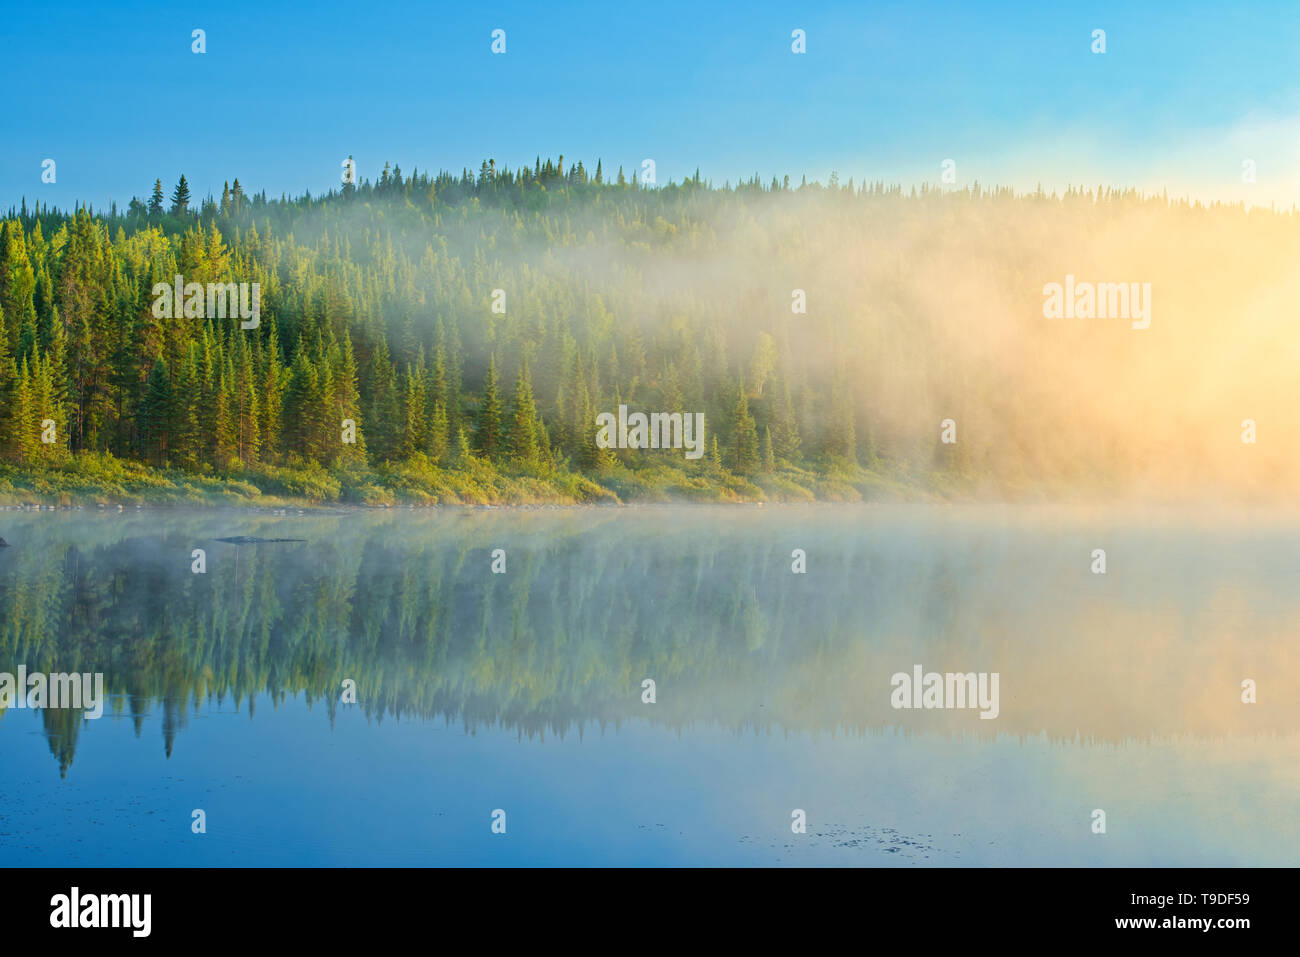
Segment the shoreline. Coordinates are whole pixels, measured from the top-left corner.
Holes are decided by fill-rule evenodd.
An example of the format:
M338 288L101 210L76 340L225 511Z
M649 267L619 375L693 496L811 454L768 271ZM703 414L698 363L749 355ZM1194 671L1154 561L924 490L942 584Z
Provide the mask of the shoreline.
M1240 499L1205 496L1200 498L1166 499L1131 497L1105 498L1034 498L1006 499L973 497L944 499L932 497L889 499L782 501L722 501L672 500L613 502L402 503L398 504L330 503L299 501L252 502L155 502L54 504L0 500L0 512L29 513L82 513L125 514L141 512L199 513L236 512L274 516L298 516L390 512L593 511L614 513L632 511L718 509L738 511L755 510L928 508L933 509L1003 509L1028 512L1038 509L1084 509L1105 512L1181 510L1191 509L1236 512L1264 512L1277 515L1300 512L1300 502Z
M1296 507L1295 499L1245 486L1203 484L1172 496L1158 480L1119 480L1092 475L1012 481L997 476L912 469L876 459L869 468L855 463L823 462L814 470L782 463L770 471L742 475L718 466L687 472L677 469L615 467L605 472L587 473L557 469L542 473L504 470L476 457L452 467L411 468L410 462L351 469L269 467L220 476L153 468L134 461L93 454L41 468L0 465L0 510L31 511L239 510L254 512L344 513L354 511L628 509L661 507L720 506L739 508L868 505L982 506L991 507L1076 506L1094 508L1265 508L1283 512Z

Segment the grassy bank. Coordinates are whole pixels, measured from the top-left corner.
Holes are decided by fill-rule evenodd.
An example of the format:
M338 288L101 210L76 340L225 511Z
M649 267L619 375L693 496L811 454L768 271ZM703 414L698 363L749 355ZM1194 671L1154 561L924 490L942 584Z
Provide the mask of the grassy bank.
M530 472L509 472L477 457L468 457L453 468L433 466L423 456L379 466L328 469L317 465L290 467L264 466L222 474L158 469L103 453L85 453L40 466L0 465L0 504L88 505L103 504L191 505L477 505L658 503L679 501L708 503L900 501L946 499L956 490L938 475L892 475L854 465L839 464L817 471L791 466L778 466L769 471L743 477L715 464L680 467L661 465L634 469L617 464L597 474L582 474L562 468Z

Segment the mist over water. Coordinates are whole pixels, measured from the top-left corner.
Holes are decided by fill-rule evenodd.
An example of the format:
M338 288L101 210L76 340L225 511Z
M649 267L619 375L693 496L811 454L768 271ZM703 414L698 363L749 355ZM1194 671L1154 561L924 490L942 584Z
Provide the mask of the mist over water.
M911 506L700 508L374 511L278 516L241 512L7 513L0 563L0 671L103 672L109 703L98 722L69 711L10 709L0 717L0 758L10 783L0 809L0 863L473 863L1174 864L1295 863L1300 835L1281 826L1298 796L1296 660L1286 646L1300 620L1300 517L1276 512ZM890 707L891 676L919 665L932 672L998 673L1001 702L993 721L970 709L901 710ZM494 842L488 815L498 807L510 814L508 836ZM237 546L214 540L239 535L306 541ZM806 810L809 834L792 841L790 812ZM189 834L191 809L207 810L209 834ZM1089 833L1092 809L1107 809L1108 835ZM1258 704L1241 704L1241 681L1258 682ZM343 680L356 681L358 704L339 704ZM207 574L191 572L193 548L206 549ZM1095 548L1106 549L1107 574L1091 572ZM655 680L656 703L642 703L643 679ZM793 550L805 550L807 573L792 572ZM491 573L496 548L505 549L506 573Z

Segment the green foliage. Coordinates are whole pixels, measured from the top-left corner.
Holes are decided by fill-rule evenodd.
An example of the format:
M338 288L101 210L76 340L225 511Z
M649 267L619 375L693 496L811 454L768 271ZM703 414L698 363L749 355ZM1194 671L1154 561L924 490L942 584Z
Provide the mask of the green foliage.
M172 196L172 200L171 213L176 216L182 216L188 211L188 207L190 200L190 191L185 176L182 174L174 189Z
M197 213L182 175L165 207L161 179L123 215L23 211L0 223L0 461L39 477L66 458L93 454L191 476L246 483L266 494L383 504L390 495L489 501L591 497L600 486L619 498L754 498L851 497L861 474L958 492L988 478L994 445L935 451L934 435L953 372L890 388L898 356L934 346L937 368L951 368L941 340L910 338L907 297L896 275L869 287L819 273L826 250L805 237L809 216L867 237L881 219L908 224L968 217L999 224L1006 209L1043 218L1054 214L1046 200L951 191L907 197L881 183L859 188L745 184L718 189L698 180L647 189L602 167L539 159L516 170L486 160L476 174L387 171L324 196L274 200L246 192L237 177ZM632 410L706 414L705 457L691 460L677 449L602 449L595 443L595 417L624 403ZM237 318L155 317L153 288L180 273L188 283L258 282L262 321L244 330ZM780 307L803 275L820 281L816 315L786 315ZM1027 438L1056 425L1045 412L1013 410L1025 427L1014 449L1038 447ZM762 248L773 257L747 270L712 268L718 260ZM509 312L490 310L494 288L508 290ZM744 274L739 280L696 282L695 267L707 276ZM55 443L41 442L44 421L55 422ZM1004 383L979 385L992 396ZM963 419L963 436L980 434Z
M501 399L499 393L495 354L490 357L487 372L479 401L478 415L475 429L476 447L485 456L494 460L499 459L506 451L502 428L503 416Z
M744 387L737 389L738 395L733 414L732 429L733 438L732 457L732 467L737 473L747 475L756 471L760 464L760 453L756 425L753 417L750 413Z

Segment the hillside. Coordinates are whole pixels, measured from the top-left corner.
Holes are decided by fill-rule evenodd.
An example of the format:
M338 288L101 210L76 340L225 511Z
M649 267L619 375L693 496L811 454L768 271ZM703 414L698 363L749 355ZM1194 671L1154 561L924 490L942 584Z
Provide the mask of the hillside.
M1300 477L1300 417L1293 402L1300 233L1295 213L1200 205L1102 188L1055 195L778 180L717 186L698 179L655 187L560 159L509 170L485 161L478 172L403 175L400 169L317 196L271 199L234 184L192 206L185 183L120 211L11 209L0 236L0 501L295 501L374 503L708 501L1108 497L1131 494L1279 497ZM703 414L704 441L693 457L687 448L602 447L596 416ZM176 276L195 284L257 284L255 321L202 297L170 303ZM1134 289L1133 318L1100 316L1119 286ZM1067 318L1052 318L1048 286L1068 289ZM1099 290L1092 314L1074 294L1076 280Z

